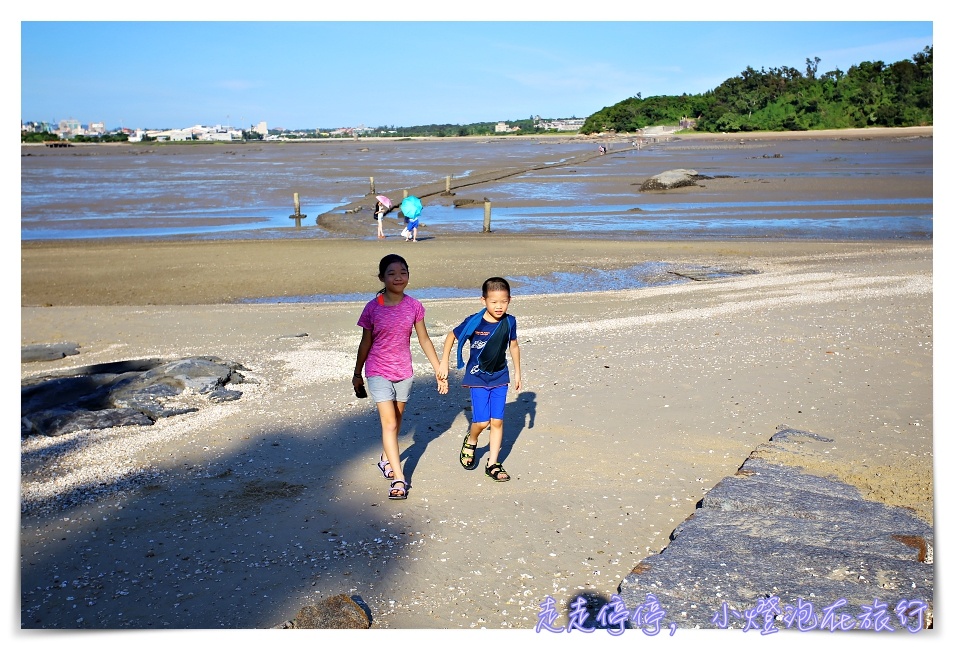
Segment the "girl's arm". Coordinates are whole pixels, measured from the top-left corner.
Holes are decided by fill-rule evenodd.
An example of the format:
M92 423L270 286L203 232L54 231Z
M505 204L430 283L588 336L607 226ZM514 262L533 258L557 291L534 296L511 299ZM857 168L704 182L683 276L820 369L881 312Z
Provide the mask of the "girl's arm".
M363 328L362 334L362 338L359 344L352 385L356 387L364 384L361 374L370 350L372 341L371 332L368 328Z
M414 327L418 337L419 343L426 356L431 363L434 370L437 382L438 390L441 394L448 392L446 378L446 374L442 376L440 361L437 356L436 350L428 334L424 320L423 319L415 323Z
M520 351L518 341L514 338L510 343L509 347L514 367L514 372L512 373L511 382L515 391L519 391L521 388L521 378Z

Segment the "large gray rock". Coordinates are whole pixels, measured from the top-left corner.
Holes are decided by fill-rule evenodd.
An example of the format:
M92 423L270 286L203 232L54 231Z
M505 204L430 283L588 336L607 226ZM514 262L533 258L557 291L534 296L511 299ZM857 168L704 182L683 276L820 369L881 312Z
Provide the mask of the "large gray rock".
M60 359L65 357L79 354L79 344L70 342L68 343L40 344L21 346L21 362L46 361Z
M133 408L108 408L92 411L81 409L69 410L64 407L30 414L30 416L21 418L21 436L39 433L53 437L88 429L100 429L128 425L152 425L155 421L141 411Z
M128 425L150 425L160 418L196 411L195 402L185 405L175 402L187 390L204 397L207 403L236 400L243 394L239 391L227 389L226 385L246 381L240 370L247 370L242 365L213 357L190 357L176 360L142 359L87 366L24 380L21 386L21 437L35 434L57 436L85 429L98 429Z
M666 613L662 628L747 628L757 633L773 629L862 629L874 620L870 612L880 604L884 609L878 621L900 631L933 625L933 528L907 510L863 499L857 489L844 483L803 473L799 469L758 458L755 451L734 476L724 478L703 498L695 512L672 531L670 544L659 554L642 559L619 585L619 594L629 611L656 600ZM803 435L824 442L834 442L810 433L786 428L773 436L772 441ZM826 620L824 610L838 603L837 615Z
M682 187L695 185L697 180L700 176L696 170L686 169L676 169L663 172L651 177L642 183L639 191L666 190Z

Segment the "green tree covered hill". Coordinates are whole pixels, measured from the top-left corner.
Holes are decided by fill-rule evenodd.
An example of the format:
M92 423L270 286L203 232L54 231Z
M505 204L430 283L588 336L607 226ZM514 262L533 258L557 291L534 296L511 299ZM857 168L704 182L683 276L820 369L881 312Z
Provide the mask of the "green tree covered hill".
M738 76L727 80L713 90L698 95L656 96L643 99L640 94L604 108L588 117L580 132L591 133L611 131L632 132L648 126L677 124L684 119L694 120L696 130L711 132L743 132L851 128L877 126L921 126L933 124L933 46L929 46L912 57L889 65L880 61L859 63L844 73L838 70L818 74L819 58L807 59L804 73L789 67L755 70L749 66Z

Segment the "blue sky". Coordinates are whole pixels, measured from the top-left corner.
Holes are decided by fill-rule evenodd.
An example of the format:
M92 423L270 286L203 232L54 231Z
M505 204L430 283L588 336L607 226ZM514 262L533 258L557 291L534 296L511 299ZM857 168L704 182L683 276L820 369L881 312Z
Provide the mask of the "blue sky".
M103 120L107 127L156 128L222 124L246 127L264 120L272 128L452 124L529 118L583 117L628 97L706 92L751 65L754 69L788 66L804 71L806 58L820 57L819 71L844 70L862 61L892 62L911 57L933 42L933 22L668 22L636 20L637 9L623 22L533 22L470 22L443 11L408 11L395 20L372 5L362 6L363 20L330 14L334 20L282 22L159 22L137 18L127 10L102 12L133 19L125 22L20 22L21 120L51 121L72 118L84 123ZM235 6L221 11L176 11L172 2L168 16L245 17ZM275 18L301 15L273 2ZM480 15L511 16L491 5L481 5ZM445 23L422 20L435 15L452 18Z

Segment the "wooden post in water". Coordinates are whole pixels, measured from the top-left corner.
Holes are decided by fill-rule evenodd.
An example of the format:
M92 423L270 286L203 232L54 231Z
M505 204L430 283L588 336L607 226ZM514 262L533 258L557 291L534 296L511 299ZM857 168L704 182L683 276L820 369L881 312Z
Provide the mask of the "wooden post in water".
M451 176L447 175L449 176L446 176L445 188L445 192L446 194L450 194L450 190Z
M374 178L373 176L368 178L370 178L370 190L369 195L374 195L375 193Z
M294 206L295 213L288 218L296 219L296 228L300 228L302 219L306 218L307 215L301 214L300 207L299 195L297 192L293 194Z
M407 189L404 189L403 192L403 198L407 198L409 194Z
M488 198L484 198L484 211L483 232L487 233L491 232L490 225L491 227L491 202Z

